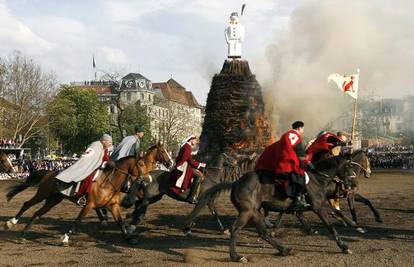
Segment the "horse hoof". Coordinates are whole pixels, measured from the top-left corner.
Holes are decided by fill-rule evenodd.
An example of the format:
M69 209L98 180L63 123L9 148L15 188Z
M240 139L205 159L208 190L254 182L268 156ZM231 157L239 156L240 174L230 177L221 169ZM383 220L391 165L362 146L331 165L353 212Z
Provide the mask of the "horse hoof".
M342 253L347 254L352 254L352 252L349 248L342 251L344 252Z
M193 237L193 234L191 230L188 230L184 232L184 236L189 237Z
M314 229L310 229L308 233L310 235L315 235L319 234L319 231Z
M106 227L108 226L108 221L106 220L102 220L101 222L101 226Z
M14 224L11 223L9 219L5 224L4 226L4 230L9 230L13 228Z
M138 244L139 242L139 240L137 238L133 237L129 237L128 239L127 237L127 242L128 244L133 246Z
M275 226L275 224L271 223L271 221L266 217L264 220L265 224L267 228L274 228Z
M291 248L287 248L283 249L282 251L280 251L279 255L282 256L288 256L293 254L293 249Z
M361 227L357 227L356 230L357 231L362 234L365 234L367 232Z
M126 228L127 232L127 235L131 235L135 233L136 229L136 226L134 225L130 225Z
M238 262L243 263L248 263L248 259L245 257L243 256L239 258L238 261Z
M232 235L230 233L230 231L231 230L227 229L223 231L223 234L227 236L228 236Z
M62 246L66 247L69 246L69 235L65 233L61 238L61 240L60 238Z
M378 217L379 218L374 219L377 221L375 222L382 223L383 223L383 220L382 219Z

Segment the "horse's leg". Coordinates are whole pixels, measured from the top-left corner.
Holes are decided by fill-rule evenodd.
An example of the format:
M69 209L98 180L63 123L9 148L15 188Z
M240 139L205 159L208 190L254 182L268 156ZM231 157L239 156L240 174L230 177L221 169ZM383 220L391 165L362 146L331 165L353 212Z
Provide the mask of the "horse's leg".
M275 239L273 239L266 229L266 226L264 222L264 217L261 213L256 211L252 218L255 224L257 232L258 232L261 238L270 244L275 248L279 250L281 256L286 256L290 254L292 249L284 246L278 241Z
M246 211L241 211L238 217L233 225L231 230L230 245L230 257L232 261L241 262L248 262L247 258L244 257L237 254L236 249L237 241L237 237L243 227L247 224L251 217L251 216L250 212Z
M343 252L347 254L351 254L352 252L351 251L338 234L336 230L328 218L328 212L331 208L328 206L326 206L330 204L326 204L313 211L318 215L320 219L324 224L327 229L332 233L337 244L342 250Z
M149 205L158 201L164 196L160 194L149 199L149 201L138 200L135 204L135 208L132 214L132 218L130 224L127 228L127 235L131 235L135 232L136 228L136 225L140 223L143 219L145 216L147 209Z
M108 224L108 220L107 209L104 207L100 208L96 208L95 210L97 214L102 226L107 226Z
M5 230L7 230L13 228L14 224L15 226L19 220L25 211L26 211L33 206L42 201L45 199L45 196L39 192L40 188L33 197L29 200L25 202L19 211L16 215L16 216L8 220L4 226Z
M355 193L355 201L357 201L363 203L369 207L373 213L375 218L376 222L378 222L382 223L383 221L379 213L375 208L370 201L370 200L358 193Z
M358 223L357 221L357 217L355 208L354 203L354 199L355 193L352 193L348 195L347 198L348 205L352 216L353 221L357 224Z
M68 231L61 237L62 245L66 246L69 244L69 240L71 236L78 227L82 220L94 207L92 203L93 202L88 199L86 206L83 207L75 221L72 224Z
M110 210L112 214L114 219L117 223L121 229L121 231L126 238L127 234L126 226L122 218L121 209L119 204L113 204L110 206Z
M36 211L30 219L21 233L21 237L25 236L32 226L35 220L39 218L46 213L53 207L60 203L64 198L63 195L59 194L53 194L47 198L44 204L40 209Z
M312 228L309 223L305 218L303 214L303 212L296 212L295 215L304 228L307 234L311 235L314 234L318 234L318 231Z
M221 233L225 233L225 230L223 225L220 219L216 209L214 201L211 201L207 204L211 214L215 217L218 227ZM191 232L191 229L190 230Z

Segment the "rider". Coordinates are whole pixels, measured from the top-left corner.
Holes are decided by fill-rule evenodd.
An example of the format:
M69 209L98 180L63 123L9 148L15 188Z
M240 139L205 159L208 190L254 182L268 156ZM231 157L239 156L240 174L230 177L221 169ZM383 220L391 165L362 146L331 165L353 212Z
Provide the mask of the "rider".
M322 131L318 135L306 149L307 160L314 162L332 156L339 156L342 146L346 145L346 137L343 132L338 132L338 135L332 134L334 133Z
M112 138L109 134L104 134L99 141L96 141L90 144L89 146L82 155L79 160L56 176L57 179L65 183L61 191L64 195L65 194L69 196L72 194L67 190L71 183L75 182L76 183L80 182L87 178L88 178L88 184L80 188L82 191L78 190L79 194L75 194L79 197L81 194L83 199L79 199L78 201L83 202L86 198L85 194L87 194L91 183L96 175L91 175L98 167L103 166L105 162L109 160L108 149L112 144Z
M140 126L136 126L134 130L134 134L126 137L122 140L111 155L111 160L115 161L128 156L135 156L140 155L140 139L143 138L144 134L144 127Z
M307 162L304 148L302 138L304 131L304 123L301 121L297 121L292 124L292 129L283 134L279 141L276 142L266 148L260 157L255 168L256 171L265 171L274 173L276 179L282 179L288 183L288 186L284 188L286 195L294 200L289 209L302 209L308 206L303 197L305 185L305 174L304 169Z
M203 174L198 170L201 167L205 168L207 164L196 161L192 158L192 149L198 142L198 138L194 135L189 135L184 141L180 148L179 154L176 158L176 164L172 172L171 176L173 183L170 189L175 193L179 195L191 186L190 192L187 198L187 202L194 204L197 202L197 194L198 188L200 184L204 178Z

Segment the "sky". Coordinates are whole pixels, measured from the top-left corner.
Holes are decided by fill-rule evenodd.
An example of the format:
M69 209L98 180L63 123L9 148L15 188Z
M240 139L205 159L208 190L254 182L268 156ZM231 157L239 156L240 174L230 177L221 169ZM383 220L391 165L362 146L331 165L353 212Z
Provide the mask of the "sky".
M360 95L373 95L383 97L401 97L407 94L413 94L414 46L414 1L410 0L244 0L137 0L133 1L119 0L0 0L0 57L5 57L17 50L32 58L46 71L53 71L61 82L93 80L92 58L94 54L99 75L116 72L125 75L131 72L138 72L155 82L163 82L172 77L192 92L201 104L205 104L213 75L219 72L226 57L227 47L224 38L224 30L231 12L240 10L242 3L247 5L241 21L247 31L243 45L243 59L248 60L251 67L263 89L267 109L271 111L271 120L281 129L286 129L291 121L301 119L310 122L315 133L329 122L350 109L350 98L341 94L335 86L327 83L327 77L332 73L351 74L360 69ZM282 120L286 121L285 125L277 125Z
M137 0L133 1L117 0L73 0L69 1L57 0L0 0L0 56L4 57L17 50L34 59L46 71L54 71L61 82L91 80L95 77L92 65L92 58L94 54L99 75L116 72L123 74L138 72L155 82L167 81L171 76L194 93L199 102L205 103L212 77L215 73L219 72L226 56L227 50L224 38L224 30L227 25L229 16L232 11L240 11L242 3L246 3L245 15L241 20L246 29L246 40L244 44L244 58L253 61L259 57L268 41L273 40L278 31L285 26L296 1L292 0L223 0L153 0L149 1Z

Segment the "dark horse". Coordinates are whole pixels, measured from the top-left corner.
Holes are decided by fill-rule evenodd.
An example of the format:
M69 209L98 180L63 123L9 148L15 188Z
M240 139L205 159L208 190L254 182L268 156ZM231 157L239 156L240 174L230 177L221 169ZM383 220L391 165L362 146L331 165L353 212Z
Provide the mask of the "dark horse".
M170 172L157 170L149 173L154 180L147 186L148 192L147 198L144 198L144 193L142 189L138 187L138 192L131 189L128 193L127 197L123 200L122 205L125 207L130 207L134 202L137 197L138 199L135 203L135 209L132 215L131 225L128 229L129 234L132 234L135 230L136 226L143 218L147 210L148 206L160 200L165 194L176 200L186 202L186 199L189 193L189 189L179 196L170 190L171 184ZM232 172L228 170L234 168L234 164L238 164L232 158L222 153L213 160L211 162L205 171L205 179L200 187L200 196L210 188L220 183L227 178L225 174L230 175ZM225 230L220 220L214 205L214 201L207 203L211 213L215 218L221 232L224 232ZM134 242L132 238L130 242Z
M366 154L363 150L358 150L352 153L350 165L351 164L354 174L352 178L344 181L339 179L332 180L328 185L326 189L326 196L330 201L339 198L346 198L352 215L352 218L356 225L355 227L358 232L365 233L365 230L357 224L357 219L354 201L363 203L369 207L373 213L374 217L377 222L383 222L379 213L372 204L369 199L363 196L359 193L357 193L358 189L358 183L357 178L362 172L366 178L370 177L371 171L368 158ZM317 233L309 225L304 218L302 212L297 212L296 215L299 220L305 228L308 233ZM274 225L271 223L268 217L268 210L265 209L265 221L267 226L272 228L277 227L281 224L281 220L283 213L280 213Z
M11 161L8 155L9 154L3 153L5 152L0 152L0 171L11 174L12 172L13 174L15 170L14 169Z
M231 185L231 201L238 211L239 215L232 227L231 232L230 257L234 261L247 262L246 258L238 255L236 252L236 243L238 235L242 228L252 219L261 238L263 239L279 250L281 255L285 256L291 254L291 249L282 245L281 243L271 237L266 228L263 215L260 211L262 207L272 211L285 212L292 212L288 210L292 200L286 197L282 191L276 190L273 180L273 174L262 172L249 172ZM308 201L311 205L310 210L316 213L324 224L332 233L337 244L344 253L351 253L348 247L342 240L328 219L330 213L333 209L329 205L325 195L325 189L334 177L339 177L344 180L349 178L353 173L348 159L341 157L335 157L325 160L315 166L318 171L309 173L309 181L306 187ZM190 215L190 225L192 220L205 204L215 198L218 193L226 188L220 185L212 188L202 196L199 203ZM340 216L342 215L341 211L334 211Z
M87 214L91 210L95 208L105 207L110 210L115 220L120 227L123 234L126 234L126 227L121 214L120 202L121 200L120 191L124 184L128 182L132 183L137 180L150 180L148 173L142 160L137 160L133 155L116 161L115 165L103 170L94 183L92 183L91 193L87 196L87 202L80 212L74 224L71 228L64 236L62 241L64 245L68 245L70 233L72 235L73 230ZM35 220L45 214L53 207L60 203L65 198L75 203L76 198L63 195L58 189L58 180L55 178L58 172L51 172L45 171L43 176L29 176L25 184L15 185L7 194L8 201L17 194L30 186L38 185L38 189L35 195L29 200L25 202L16 216L6 222L5 229L10 229L16 224L24 212L36 204L46 200L43 206L35 212L22 232L23 237L31 227Z

